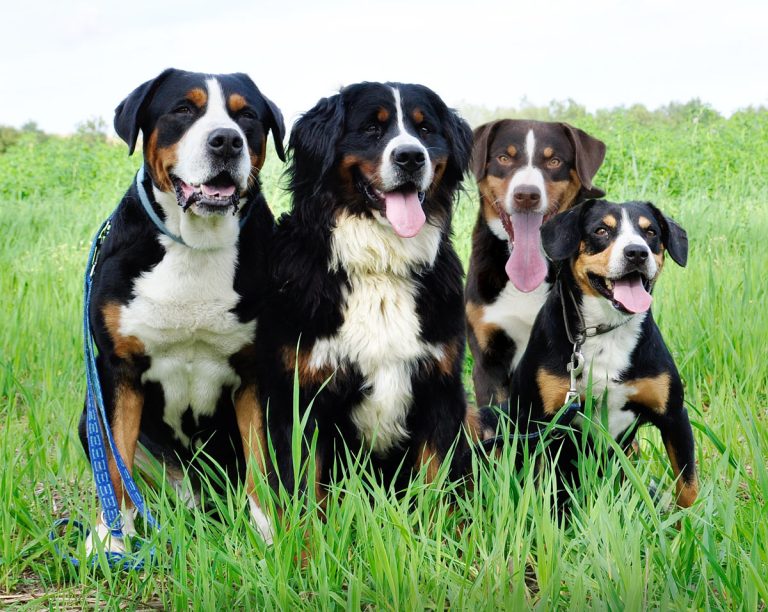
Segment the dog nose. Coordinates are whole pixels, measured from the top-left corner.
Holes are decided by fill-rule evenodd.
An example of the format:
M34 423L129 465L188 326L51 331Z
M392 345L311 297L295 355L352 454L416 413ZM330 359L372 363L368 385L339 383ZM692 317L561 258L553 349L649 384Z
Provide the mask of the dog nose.
M535 208L539 205L541 198L541 192L539 188L533 185L524 185L526 184L516 186L513 191L513 197L515 208L522 210L530 210Z
M425 163L425 155L422 148L413 146L400 146L395 149L392 154L393 160L396 165L408 173L412 173L422 168Z
M648 249L640 245L629 245L624 248L625 258L630 262L636 264L642 264L648 259Z
M224 128L220 128L212 131L208 137L207 144L209 152L219 157L227 159L240 154L243 148L243 139L236 130Z

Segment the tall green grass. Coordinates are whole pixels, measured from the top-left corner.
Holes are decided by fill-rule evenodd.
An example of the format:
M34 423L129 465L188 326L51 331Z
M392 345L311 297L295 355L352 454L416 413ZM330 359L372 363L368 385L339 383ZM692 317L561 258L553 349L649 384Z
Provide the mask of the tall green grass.
M687 269L668 263L657 288L654 311L683 376L690 413L695 426L701 483L699 501L688 511L675 510L647 493L652 480L668 494L675 489L659 437L650 427L641 432L642 457L635 465L623 458L584 457L579 466L586 484L574 493L570 520L553 513L554 483L546 474L536 483L529 464L515 472L513 448L474 466L474 485L469 489L448 481L444 472L430 485L419 475L400 498L374 481L364 462L336 478L323 521L310 501L308 510L287 490L276 500L286 508L275 545L266 549L251 526L243 489L228 487L223 495L204 490L209 510L188 510L170 489L146 490L150 505L166 529L155 541L161 567L149 572L118 573L107 568L74 570L56 557L47 535L53 520L66 515L90 523L97 513L90 472L75 433L84 391L80 330L82 271L92 233L118 201L139 161L126 156L123 146L74 139L22 140L0 155L0 231L3 238L0 283L0 559L0 604L52 607L111 606L180 608L392 608L603 607L635 609L762 608L768 600L768 375L765 353L768 325L765 272L768 267L768 186L762 164L768 156L768 113L752 112L703 123L644 123L621 113L586 117L578 124L606 140L609 155L596 180L612 200L651 199L687 227L692 244ZM455 209L455 243L466 262L477 203L470 182ZM274 209L285 210L288 200L280 188L280 167L273 155L263 174L264 189ZM83 555L82 543L65 536L58 542L76 555ZM262 495L270 496L265 482L259 482Z

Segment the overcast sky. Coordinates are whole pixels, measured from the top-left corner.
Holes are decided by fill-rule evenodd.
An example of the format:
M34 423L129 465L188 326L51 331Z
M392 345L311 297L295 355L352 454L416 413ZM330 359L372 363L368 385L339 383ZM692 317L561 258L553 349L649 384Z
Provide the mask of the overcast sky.
M170 66L204 72L248 72L265 94L282 108L288 122L342 85L363 80L391 80L425 83L452 105L518 106L523 97L536 105L571 98L591 110L640 102L651 108L697 97L726 114L748 105L768 105L768 2L764 0L733 0L715 3L698 0L538 0L379 2L332 0L267 2L175 0L41 0L18 2L11 8L6 0L0 19L0 124L19 126L32 119L47 131L70 133L81 120L99 116L111 123L114 107L135 87Z

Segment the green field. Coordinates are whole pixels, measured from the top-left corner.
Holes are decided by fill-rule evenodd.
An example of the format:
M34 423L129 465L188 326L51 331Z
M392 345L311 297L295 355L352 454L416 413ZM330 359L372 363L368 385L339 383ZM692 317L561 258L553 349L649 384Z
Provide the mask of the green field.
M695 103L656 114L639 109L606 111L591 115L561 107L553 110L604 140L609 147L606 162L595 180L613 200L650 199L687 228L692 246L687 269L668 264L656 290L654 311L686 384L686 400L695 429L701 486L698 502L685 512L668 508L668 497L650 498L647 487L653 479L667 493L675 488L657 433L648 427L641 432L642 457L634 464L622 458L608 460L599 476L594 458L580 462L586 485L574 493L572 517L563 522L552 511L552 481L534 482L529 466L515 474L509 449L501 458L477 464L473 490L458 489L441 478L427 486L420 475L401 498L371 482L364 466L334 484L325 522L285 492L282 502L287 508L274 547L265 548L251 526L242 489L209 498L217 516L186 509L171 491L147 490L150 506L166 528L158 541L160 566L148 572L115 573L106 568L74 570L56 557L47 535L54 519L67 516L91 523L97 511L90 471L75 432L84 394L81 328L82 273L92 233L118 202L140 160L126 157L126 148L89 133L65 140L27 132L0 147L0 234L3 238L0 295L0 605L63 608L101 605L185 609L295 608L480 609L532 607L765 609L768 599L768 299L765 276L768 269L768 111L744 111L727 120ZM477 204L473 184L468 180L455 215L455 243L466 262ZM272 153L261 179L269 202L279 212L288 206L279 164ZM83 545L65 537L60 543L82 557ZM298 561L306 534L310 556L305 568Z

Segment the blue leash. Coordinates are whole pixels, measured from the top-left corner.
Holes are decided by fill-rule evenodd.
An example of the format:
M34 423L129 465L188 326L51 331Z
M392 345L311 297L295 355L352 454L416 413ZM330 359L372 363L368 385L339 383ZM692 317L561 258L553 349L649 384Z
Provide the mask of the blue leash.
M105 433L125 490L135 506L139 515L155 530L160 531L160 526L149 511L137 486L116 445L106 413L96 365L96 352L89 317L92 283L102 245L112 227L113 213L101 226L95 236L91 245L85 272L83 326L85 371L86 375L86 418L89 455L104 523L108 526L112 537L124 538L122 517L115 490L112 485L108 467L108 459L103 433ZM133 553L105 551L109 567L141 570L144 566L144 560ZM163 230L164 226L152 209L142 184L144 172L143 165L136 178L140 198L152 221ZM70 523L84 537L88 532L80 522L64 518L56 521L49 538L53 542L57 537L57 529ZM56 552L75 566L79 566L79 559L63 553L54 545ZM155 564L155 551L153 547L149 552L150 563ZM162 232L183 245L182 239L177 239L166 230ZM91 565L97 564L98 555L91 557Z
M149 511L140 492L115 443L106 413L96 365L96 352L89 320L92 283L102 245L112 227L113 213L100 227L92 242L85 272L83 326L85 368L86 374L86 413L87 435L90 459L98 496L102 509L103 522L108 526L112 537L124 538L122 519L116 493L112 485L108 467L108 459L103 433L105 433L125 490L134 504L138 513L155 530L160 531L160 526ZM144 186L145 170L143 164L138 171L135 180L139 200L147 215L159 231L181 245L189 247L181 237L171 233L155 211ZM114 569L144 569L145 561L136 554L142 548L138 538L132 538L139 543L136 551L129 553L105 551L107 562ZM76 567L80 565L79 559L61 552L56 544L57 530L71 524L83 538L88 536L88 530L78 521L65 518L56 521L49 536L57 553ZM253 204L239 222L242 228L249 218ZM149 550L149 563L155 564L155 548ZM93 566L97 564L98 556L94 555L89 563Z

